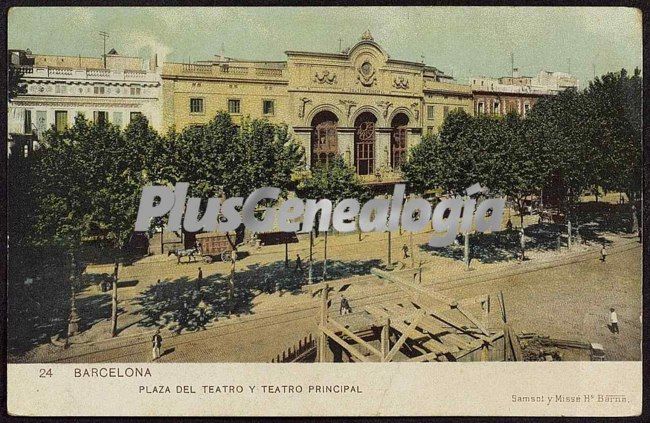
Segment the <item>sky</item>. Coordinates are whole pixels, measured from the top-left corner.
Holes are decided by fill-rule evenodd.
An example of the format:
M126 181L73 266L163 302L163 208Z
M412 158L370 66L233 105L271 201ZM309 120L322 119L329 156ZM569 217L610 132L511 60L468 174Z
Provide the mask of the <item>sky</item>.
M153 52L166 61L184 62L209 59L223 51L227 57L258 60L286 60L286 50L332 52L354 45L367 28L392 58L426 63L452 75L462 83L472 76L504 76L510 74L512 52L515 64L523 75L532 76L542 70L571 72L579 78L582 87L595 75L642 66L642 31L641 14L637 9L606 7L379 7L368 7L255 7L247 8L147 7L63 7L11 8L8 21L8 45L10 49L31 49L33 53L92 56L101 57L103 46L99 31L108 31L107 50L114 48L121 54L148 58Z

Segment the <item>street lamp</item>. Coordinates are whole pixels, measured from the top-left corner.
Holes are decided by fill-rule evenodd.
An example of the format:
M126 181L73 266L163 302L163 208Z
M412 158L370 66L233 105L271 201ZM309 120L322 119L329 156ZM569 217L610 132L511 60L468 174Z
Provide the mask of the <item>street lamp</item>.
M68 320L68 328L65 346L65 348L69 348L69 338L79 332L79 323L81 319L77 311L76 306L76 292L75 288L76 276L76 263L73 255L71 252L71 266L69 279L71 288L71 307L70 314Z

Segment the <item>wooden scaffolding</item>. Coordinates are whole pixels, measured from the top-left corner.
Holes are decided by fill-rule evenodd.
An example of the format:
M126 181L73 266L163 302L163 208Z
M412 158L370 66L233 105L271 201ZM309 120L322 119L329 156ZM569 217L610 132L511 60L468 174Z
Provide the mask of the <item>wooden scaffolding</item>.
M360 306L353 312L343 315L331 310L332 300L329 295L339 284L324 284L314 288L314 294L320 293L321 302L317 340L316 360L322 362L336 361L370 362L410 361L414 362L433 361L500 361L521 360L521 351L518 340L506 322L505 309L502 295L495 295L501 314L502 327L495 330L489 329L491 302L491 295L485 295L456 301L430 289L402 279L388 272L372 268L372 273L378 278L397 285L405 295L398 299Z

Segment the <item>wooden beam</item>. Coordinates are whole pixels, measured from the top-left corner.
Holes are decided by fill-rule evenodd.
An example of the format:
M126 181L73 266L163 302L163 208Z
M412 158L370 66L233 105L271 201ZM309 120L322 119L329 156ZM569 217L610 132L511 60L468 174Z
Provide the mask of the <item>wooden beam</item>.
M418 362L429 361L433 359L437 359L439 353L435 352L431 352L426 354L415 357L408 360L408 362Z
M380 338L381 348L381 361L384 362L386 356L390 350L390 319L386 318L383 326L382 327Z
M359 351L337 335L333 331L328 328L324 326L319 325L319 329L326 335L332 339L349 352L361 361L366 362L371 361Z
M392 360L402 346L410 336L411 333L415 331L417 326L420 321L424 316L424 312L415 317L411 324L405 332L403 332L401 336L386 356L384 360L388 362Z
M509 324L505 324L508 333L507 336L509 343L508 347L511 348L512 354L515 361L522 361L522 353L521 348L519 344L518 338L513 333L512 329Z
M336 329L340 330L342 332L347 336L366 348L371 352L379 357L383 357L382 353L377 349L361 338L355 334L347 328L341 324L332 319L329 319L328 323Z
M395 283L407 290L410 290L429 297L437 301L452 307L456 306L457 302L441 294L434 291L429 291L417 285L407 281L387 272L372 267L371 273L378 277Z
M325 325L327 321L328 307L328 300L329 286L325 284L321 292L320 324L321 326ZM319 334L317 352L317 362L325 362L325 349L327 340L325 333L321 332Z
M470 312L459 305L458 306L457 304L456 309L475 325L485 335L490 335L490 333L482 324L479 319L478 319L472 314Z
M479 295L479 296L463 298L458 300L458 303L463 305L467 305L478 304L485 302L489 296L486 294L483 295Z
M505 335L502 331L494 334L489 337L485 337L485 341L492 345L494 341L495 341ZM470 350L465 350L461 351L458 355L455 355L455 358L458 359L463 357L469 354L478 349L483 347L483 344L479 344L481 345L478 345L474 348Z

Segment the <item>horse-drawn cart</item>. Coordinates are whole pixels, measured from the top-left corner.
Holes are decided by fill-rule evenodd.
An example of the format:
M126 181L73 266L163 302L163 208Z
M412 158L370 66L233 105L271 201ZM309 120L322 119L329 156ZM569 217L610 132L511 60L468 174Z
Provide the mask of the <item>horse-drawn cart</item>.
M232 252L237 244L237 240L235 234L225 234L212 232L197 234L196 237L196 242L200 245L200 249L203 260L207 263L212 263L217 256L223 261L229 261Z

